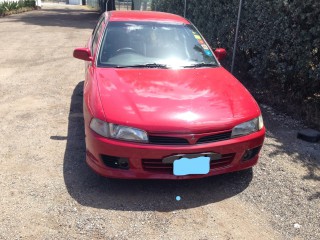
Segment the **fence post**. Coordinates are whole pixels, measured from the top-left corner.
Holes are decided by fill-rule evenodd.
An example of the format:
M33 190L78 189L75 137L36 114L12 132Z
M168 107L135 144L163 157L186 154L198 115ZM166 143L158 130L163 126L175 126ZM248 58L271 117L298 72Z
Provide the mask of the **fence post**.
M236 29L234 45L233 52L231 68L231 72L233 75L234 66L236 51L238 36L239 27L240 23L241 14L242 4L242 0L240 0L239 5L238 15Z

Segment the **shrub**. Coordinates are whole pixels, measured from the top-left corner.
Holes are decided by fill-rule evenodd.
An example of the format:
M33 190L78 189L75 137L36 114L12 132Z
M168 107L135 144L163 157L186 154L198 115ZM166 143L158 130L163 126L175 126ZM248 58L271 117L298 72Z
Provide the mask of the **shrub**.
M242 10L235 69L235 75L247 85L257 90L265 101L279 106L291 112L297 112L311 122L320 126L320 19L320 0L272 0L268 1L262 0L255 1L244 1ZM222 63L229 69L231 59L239 0L187 0L187 16L200 30L213 48L220 47L226 48L230 54L227 60ZM161 11L165 11L183 15L184 0L153 0L152 8Z
M0 3L0 16L6 14L4 13L8 12L20 9L26 7L28 7L35 8L36 4L35 0L18 0L20 1L16 1L4 2Z

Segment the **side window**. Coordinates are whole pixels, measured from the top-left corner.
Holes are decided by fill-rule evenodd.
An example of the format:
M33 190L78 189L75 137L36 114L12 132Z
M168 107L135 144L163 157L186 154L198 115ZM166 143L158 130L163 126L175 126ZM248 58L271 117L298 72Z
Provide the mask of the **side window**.
M99 22L97 25L98 26L94 29L93 34L91 50L92 56L96 50L99 39L100 35L101 36L103 23L104 21L104 16Z

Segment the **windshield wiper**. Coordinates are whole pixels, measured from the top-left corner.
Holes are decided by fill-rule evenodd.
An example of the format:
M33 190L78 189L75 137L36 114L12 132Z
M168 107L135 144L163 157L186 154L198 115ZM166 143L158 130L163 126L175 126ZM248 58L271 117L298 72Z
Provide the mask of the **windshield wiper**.
M213 63L208 63L203 62L195 64L184 66L182 67L187 68L192 68L207 67L214 67L218 66L217 64Z
M152 63L147 63L145 64L128 65L120 66L114 66L117 68L168 68L168 66L164 64Z

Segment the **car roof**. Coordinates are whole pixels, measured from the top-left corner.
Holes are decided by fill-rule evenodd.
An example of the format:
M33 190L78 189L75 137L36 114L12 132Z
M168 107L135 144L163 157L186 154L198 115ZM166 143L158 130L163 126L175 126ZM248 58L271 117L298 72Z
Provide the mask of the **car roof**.
M177 15L168 13L151 11L111 11L106 13L111 15L108 16L110 16L109 21L144 21L163 22L171 22L185 24L189 24L189 21L182 17Z

